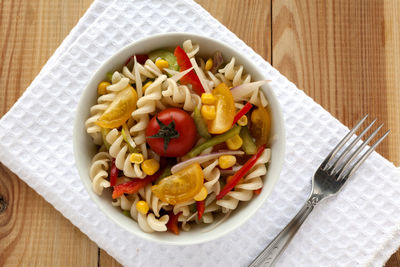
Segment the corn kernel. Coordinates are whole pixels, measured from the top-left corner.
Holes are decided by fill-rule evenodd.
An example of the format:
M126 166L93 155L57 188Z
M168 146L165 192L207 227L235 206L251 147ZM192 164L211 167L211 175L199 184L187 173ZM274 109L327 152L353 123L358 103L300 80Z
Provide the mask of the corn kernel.
M100 83L99 84L97 89L98 95L103 95L107 93L107 87L110 85L112 85L108 82L104 81Z
M143 162L144 160L144 158L142 154L140 153L132 153L130 157L130 161L133 163L139 164Z
M242 146L243 142L242 138L238 135L236 135L226 141L226 143L227 147L231 150L237 150Z
M205 70L207 71L211 70L211 69L213 65L213 60L210 58L209 58L206 63L205 66Z
M142 170L148 175L152 175L158 171L160 167L160 165L158 161L154 159L150 159L143 161L143 163L141 165Z
M155 65L161 70L165 69L163 68L168 68L169 66L169 65L168 61L167 61L163 59L158 59L157 61L156 59Z
M232 155L222 155L224 156L220 156L218 162L219 160L219 164L220 168L225 169L232 167L236 162L236 157Z
M194 195L194 200L198 201L202 201L207 197L208 193L207 189L205 189L207 188L203 186L200 191L195 197Z
M244 115L237 121L238 125L242 126L246 126L248 123L248 119L246 115Z
M201 96L201 100L203 104L209 105L213 105L214 104L216 100L213 94L209 93L203 93Z
M205 120L211 120L215 119L216 115L215 105L203 105L201 109L201 113Z
M147 202L145 201L139 201L136 203L136 207L137 211L144 215L146 215L147 214L149 210L149 206Z
M146 83L142 88L142 92L144 93L147 88L154 82L150 81Z

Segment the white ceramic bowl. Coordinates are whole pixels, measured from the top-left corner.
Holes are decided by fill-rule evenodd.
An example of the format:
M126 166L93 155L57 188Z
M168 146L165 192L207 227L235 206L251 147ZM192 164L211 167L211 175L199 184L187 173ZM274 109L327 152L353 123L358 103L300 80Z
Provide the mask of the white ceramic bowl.
M262 88L269 102L268 106L272 115L271 142L268 146L273 150L267 174L264 178L264 186L260 195L247 202L241 202L236 210L232 212L229 218L211 231L205 231L208 226L195 226L188 232L180 231L179 235L168 233L146 233L141 230L135 221L125 216L120 210L111 205L111 190L104 190L103 195L98 197L92 190L89 170L92 158L95 153L95 147L86 131L84 123L90 115L89 109L96 103L97 84L105 78L107 72L121 69L125 61L133 54L144 54L156 49L168 47L173 48L189 39L201 46L199 54L207 58L217 50L221 51L225 61L234 56L239 64L243 64L245 72L250 73L253 81L265 79L261 70L257 67L246 57L224 43L204 36L186 33L167 33L144 38L125 47L107 60L92 77L82 95L77 110L74 128L74 148L75 158L81 179L86 189L93 200L104 213L118 225L129 232L144 239L175 245L186 245L209 241L220 237L237 228L253 215L268 197L279 177L284 158L285 140L285 134L283 118L278 102L271 88L267 85Z

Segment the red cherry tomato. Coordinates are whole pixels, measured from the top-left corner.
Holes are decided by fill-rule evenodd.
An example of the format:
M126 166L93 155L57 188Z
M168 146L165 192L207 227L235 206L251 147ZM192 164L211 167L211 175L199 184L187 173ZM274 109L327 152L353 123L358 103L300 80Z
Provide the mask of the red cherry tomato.
M146 139L151 149L161 156L170 157L179 157L185 155L195 144L197 132L194 121L186 112L181 109L175 108L169 108L162 111L152 118L149 123L146 130Z

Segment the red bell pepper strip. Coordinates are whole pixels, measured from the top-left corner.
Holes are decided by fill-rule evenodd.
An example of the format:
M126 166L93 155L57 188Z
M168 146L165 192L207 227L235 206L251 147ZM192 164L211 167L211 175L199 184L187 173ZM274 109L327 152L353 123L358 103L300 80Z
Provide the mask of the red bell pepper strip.
M247 102L245 106L236 114L234 118L233 122L232 126L233 125L244 115L251 109L253 105L249 102Z
M261 193L262 189L262 186L261 188L254 190L253 191L255 195L259 195Z
M250 158L234 175L230 181L231 182L227 183L216 197L217 200L221 199L235 187L236 185L255 164L265 149L265 144L258 149L257 153Z
M204 200L202 201L197 201L196 203L198 215L198 219L201 220L203 213L204 215L205 207L205 202Z
M194 70L192 70L180 79L180 83L183 84L191 84L193 89L197 94L201 96L201 94L205 92L205 91L199 79ZM177 60L181 72L186 70L192 67L192 65L189 58L184 50L179 46L177 46L174 52L174 54Z
M178 219L180 215L182 212L177 213L179 214L175 214L174 215L173 210L171 210L168 215L169 215L169 219L166 225L167 229L173 233L177 235L179 234Z
M128 60L126 61L124 65L126 66L127 65L132 61L130 60L133 60L135 56L136 56L137 62L143 65L147 60L148 59L149 59L148 55L144 54L138 54L140 55L134 55L128 58Z
M114 190L112 196L113 200L120 196L126 193L127 194L133 194L137 192L148 184L153 182L158 179L159 176L163 173L163 169L160 168L155 174L147 176L143 179L136 178L128 182L114 186Z
M118 170L115 163L115 158L114 160L113 158L111 167L110 172L110 186L115 186L117 180L118 174Z

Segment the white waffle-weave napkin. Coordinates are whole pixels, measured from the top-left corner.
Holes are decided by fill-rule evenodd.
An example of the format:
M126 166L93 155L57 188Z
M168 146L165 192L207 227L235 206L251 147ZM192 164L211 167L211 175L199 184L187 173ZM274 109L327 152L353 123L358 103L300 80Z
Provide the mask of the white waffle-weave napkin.
M150 1L96 0L78 24L64 41L23 95L12 108L0 121L0 161L40 194L75 225L122 264L136 266L247 266L298 211L305 201L310 189L310 177L326 154L348 129L290 82L245 44L198 5L190 1L172 1L154 0ZM198 245L179 247L155 244L136 237L121 229L102 214L89 197L82 184L75 166L72 143L74 114L80 97L86 84L101 63L125 45L148 35L170 31L200 33L226 42L244 53L265 71L283 109L287 134L286 158L281 177L271 195L263 206L252 218L236 231L218 240ZM311 214L280 259L278 266L381 266L400 244L400 175L398 170L389 162L375 152L348 183L338 196L321 203Z

